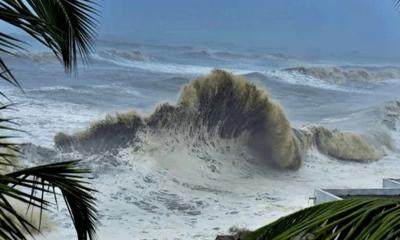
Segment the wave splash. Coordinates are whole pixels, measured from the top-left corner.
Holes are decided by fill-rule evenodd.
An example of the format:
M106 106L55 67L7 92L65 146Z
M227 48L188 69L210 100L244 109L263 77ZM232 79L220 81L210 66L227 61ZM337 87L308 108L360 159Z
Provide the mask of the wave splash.
M376 160L383 156L359 135L328 130L320 127L310 127L299 129L293 129L282 108L278 103L274 102L266 91L241 77L233 75L221 70L214 70L210 75L197 78L183 88L179 99L176 105L166 103L159 106L150 116L144 117L134 112L116 114L115 116L109 115L104 119L94 123L87 130L70 135L59 133L55 136L56 147L64 151L76 150L81 152L96 153L134 146L140 147L142 133L149 133L160 138L169 138L173 136L187 136L179 141L188 141L193 145L211 145L216 148L215 143L234 140L235 146L244 146L257 161L273 167L295 169L300 167L307 149L316 146L323 153L340 159L361 161L366 160Z
M295 130L297 136L301 144L303 149L317 148L322 153L331 157L342 160L357 161L374 161L378 160L384 156L385 152L377 149L369 144L363 137L357 134L348 132L341 132L336 129L331 130L317 125L311 125Z

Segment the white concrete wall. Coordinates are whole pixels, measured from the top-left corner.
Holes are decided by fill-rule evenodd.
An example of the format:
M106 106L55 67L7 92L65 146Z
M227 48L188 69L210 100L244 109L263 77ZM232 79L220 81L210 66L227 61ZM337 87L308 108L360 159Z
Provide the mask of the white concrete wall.
M315 198L314 203L317 204L336 200L340 200L344 198L350 197L363 196L385 196L396 197L396 196L400 197L400 188L398 185L398 188L390 188L368 189L319 189L315 190L314 194Z
M317 189L315 190L314 191L314 204L318 204L326 202L338 200L342 200L343 199L331 193L330 192L323 189Z

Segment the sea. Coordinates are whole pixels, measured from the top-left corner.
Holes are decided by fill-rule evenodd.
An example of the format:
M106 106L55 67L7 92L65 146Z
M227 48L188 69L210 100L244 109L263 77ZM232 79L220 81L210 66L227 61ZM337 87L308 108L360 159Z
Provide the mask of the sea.
M59 156L82 159L83 166L91 168L90 182L96 193L99 224L97 230L98 239L214 239L219 234L226 234L237 229L256 229L282 216L312 205L313 191L318 188L363 188L380 187L383 178L400 178L400 66L395 62L365 58L301 57L264 50L235 47L228 45L209 46L205 44L200 46L157 44L145 44L111 40L97 41L94 53L73 73L65 72L58 59L45 49L35 49L30 52L17 52L15 56L5 56L4 59L21 85L23 90L2 82L1 89L15 105L3 114L17 119L18 127L26 131L17 141L31 145L31 149L21 161L21 165L32 166L60 161ZM144 117L150 116L161 103L177 104L183 87L196 78L210 74L216 68L244 78L269 94L271 99L282 106L292 128L299 129L309 125L317 125L343 132L352 132L375 140L374 144L380 147L385 154L377 161L348 161L330 156L313 147L304 152L303 162L298 169L278 169L251 163L251 157L236 142L224 141L215 136L200 143L179 138L180 133L159 134L155 137L144 132L139 136L141 141L103 152L84 154L77 152L63 153L54 145L54 136L58 133L73 134L85 130L93 123L113 114L133 111ZM74 239L75 232L66 208L62 206L46 214L53 226L36 239ZM43 157L44 148L58 153L57 157Z

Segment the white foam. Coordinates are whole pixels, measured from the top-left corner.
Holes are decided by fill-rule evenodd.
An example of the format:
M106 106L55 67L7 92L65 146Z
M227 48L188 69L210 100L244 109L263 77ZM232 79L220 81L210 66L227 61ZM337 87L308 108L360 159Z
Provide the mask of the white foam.
M71 132L86 127L91 121L105 113L103 113L83 105L42 99L31 98L23 96L22 98L8 94L18 105L9 111L9 115L16 118L20 129L29 131L29 134L17 134L22 138L18 139L21 142L31 142L45 146L53 146L53 138L56 133L63 129L67 132Z
M331 160L316 151L310 151L303 167L298 172L277 172L266 170L262 173L252 174L247 177L233 174L214 174L201 167L206 163L179 148L172 152L164 152L164 146L152 146L153 151L146 151L141 154L127 153L121 157L132 163L130 168L117 168L113 171L104 173L93 181L96 189L100 192L96 196L99 200L100 219L99 240L139 238L144 239L213 239L218 233L226 233L231 226L246 227L252 229L259 227L281 216L311 205L311 202L308 198L312 196L314 188L325 187L379 187L382 177L396 177L400 169L398 160L392 157L370 164L361 164ZM66 215L57 219L61 228L40 239L71 239L74 233ZM234 172L240 167L229 162L223 167Z

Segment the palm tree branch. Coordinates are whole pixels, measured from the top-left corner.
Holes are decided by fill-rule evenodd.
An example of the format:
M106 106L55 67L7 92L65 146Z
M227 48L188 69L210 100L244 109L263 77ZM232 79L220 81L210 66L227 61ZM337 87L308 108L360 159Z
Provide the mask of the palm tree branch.
M22 154L20 149L20 145L15 143L14 144L12 140L17 137L12 135L15 132L25 132L20 130L15 126L19 125L11 118L4 117L2 113L7 110L11 109L14 104L5 104L0 106L0 130L2 134L0 137L0 165L7 166L15 166L15 160ZM12 134L6 134L10 132Z
M0 5L0 10L6 13L0 15L0 19L22 29L30 35L49 47L64 64L64 67L68 70L72 70L76 68L77 60L79 54L84 60L91 51L95 36L95 27L97 23L94 18L97 14L97 10L94 8L95 2L90 0L28 0L24 1L16 0L2 0L6 3Z
M97 23L94 17L98 14L95 8L95 2L91 0L3 0L0 4L0 20L19 28L38 41L50 49L63 64L66 71L71 72L75 71L77 67L78 54L85 63L92 49L95 37L95 28ZM12 54L16 50L24 50L22 41L7 34L0 32L0 53ZM23 90L20 85L8 67L0 56L0 78ZM0 93L3 97L7 97L1 91Z
M21 197L25 194L17 190L13 189L6 185L0 182L0 236L2 236L2 239L10 240L21 239L25 240L25 234L27 233L32 237L32 230L38 231L38 228L30 223L26 218L17 213L5 196L7 196L11 199L18 200L25 203L25 198Z
M257 240L274 239L278 240L289 239L381 239L393 239L388 236L399 236L398 228L400 225L400 202L398 199L382 198L354 198L322 204L296 212L280 219L253 232L246 236L245 240Z
M49 205L43 199L45 191L53 194L56 199L56 189L59 189L73 221L79 240L95 239L95 224L97 220L97 211L95 207L95 198L91 195L96 191L84 185L87 183L81 179L85 178L82 174L90 173L89 169L82 169L77 167L79 161L69 161L67 162L57 163L25 169L8 174L6 176L16 180L8 182L14 187L20 186L31 189L36 189L30 195L32 199L25 199L27 203L32 202L36 204L35 206L39 205L39 209L45 209L39 204ZM42 192L41 196L35 198L35 192Z
M1 78L11 84L18 87L18 88L22 89L20 85L10 70L5 63L1 57L0 58L0 78ZM1 95L5 96L4 94Z

